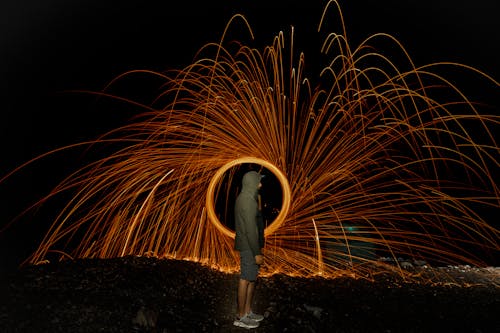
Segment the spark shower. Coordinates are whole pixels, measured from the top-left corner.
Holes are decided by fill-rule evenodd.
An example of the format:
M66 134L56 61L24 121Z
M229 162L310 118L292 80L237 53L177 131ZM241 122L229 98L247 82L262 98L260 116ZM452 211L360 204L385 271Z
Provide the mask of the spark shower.
M161 90L150 105L131 101L142 112L127 125L110 132L92 142L82 143L93 148L99 145L116 146L114 152L76 171L37 204L68 192L71 198L60 212L38 248L27 261L34 264L53 258L105 258L134 255L193 260L224 271L237 271L239 258L233 249L233 233L215 209L216 198L228 196L225 175L232 175L247 163L258 164L271 172L281 185L282 200L277 216L265 231L266 241L264 274L282 273L300 276L366 275L383 269L403 269L380 264L374 254L396 258L407 257L441 263L485 264L475 249L493 253L499 250L499 230L482 216L482 209L498 211L500 199L497 183L499 149L495 140L500 116L481 113L454 82L439 73L449 69L472 73L488 85L498 86L498 82L487 74L466 65L455 63L435 63L416 67L400 41L384 33L372 35L356 46L349 44L340 6L331 0L318 21L318 32L325 36L318 48L325 62L323 69L312 77L306 75L307 53L298 53L299 45L294 45L294 31L280 32L266 48L254 48L240 41L227 40L227 32L237 26L244 27L253 40L251 24L241 15L234 16L228 24L219 43L209 43L202 47L193 63L184 69L165 73L134 70L117 77L99 95L126 101L127 96L114 96L110 92L115 82L123 82L139 74L161 81ZM339 31L327 32L327 22L339 21ZM377 45L390 45L390 55Z

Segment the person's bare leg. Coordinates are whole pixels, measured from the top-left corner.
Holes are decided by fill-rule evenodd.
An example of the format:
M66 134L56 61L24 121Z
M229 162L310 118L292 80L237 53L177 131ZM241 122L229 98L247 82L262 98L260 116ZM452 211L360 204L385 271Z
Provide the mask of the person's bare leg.
M251 307L253 299L255 287L255 283L254 281L252 282L248 281L248 285L246 293L246 300L244 308L244 313L247 314L251 311Z
M238 291L238 297L237 301L238 305L238 314L239 318L243 317L247 312L245 312L247 300L248 290L250 282L246 280L242 279L239 280Z

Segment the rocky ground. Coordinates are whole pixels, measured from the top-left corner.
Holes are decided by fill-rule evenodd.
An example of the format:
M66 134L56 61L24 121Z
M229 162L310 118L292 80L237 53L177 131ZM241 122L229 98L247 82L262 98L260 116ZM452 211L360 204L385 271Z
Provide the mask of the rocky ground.
M192 262L139 257L126 257L106 260L79 260L25 267L1 278L0 289L0 332L161 332L241 332L247 330L234 327L232 323L236 309L236 297L237 275L222 273ZM276 275L258 280L255 309L266 316L260 327L251 331L259 332L500 332L500 268L474 268L466 266L450 267L437 268L421 267L422 272L431 270L443 275L443 283L432 284L402 281L396 274L378 274L373 281L345 277L331 280L319 278L307 279Z

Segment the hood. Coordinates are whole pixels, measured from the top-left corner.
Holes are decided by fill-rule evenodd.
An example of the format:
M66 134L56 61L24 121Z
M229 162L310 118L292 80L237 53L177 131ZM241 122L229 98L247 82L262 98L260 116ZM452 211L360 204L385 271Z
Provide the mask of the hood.
M246 192L251 194L253 195L257 194L258 190L258 186L261 180L262 176L258 172L254 171L250 171L246 173L245 173L242 180L242 192Z

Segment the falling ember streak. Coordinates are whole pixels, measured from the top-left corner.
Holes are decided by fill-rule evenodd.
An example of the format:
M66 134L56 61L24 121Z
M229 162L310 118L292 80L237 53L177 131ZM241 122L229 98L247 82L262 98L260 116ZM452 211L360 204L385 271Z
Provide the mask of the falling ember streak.
M318 275L322 275L323 273L323 265L324 267L323 261L321 248L320 244L319 237L315 221L312 218L312 222L314 227L315 233L315 237L316 245L318 253L317 255L318 267Z
M128 246L131 236L133 232L136 228L136 226L139 222L139 218L142 214L141 213L145 207L149 202L150 199L160 184L164 181L166 177L170 175L174 170L171 170L165 174L153 188L146 198L142 204L131 225L131 226L128 231L122 251L120 255L120 256L124 256L126 255L128 250L130 250Z
M499 230L485 222L475 207L483 205L499 210L499 189L491 168L498 170L499 149L493 134L500 123L500 116L480 114L457 86L433 72L434 68L449 66L471 71L497 88L499 83L486 74L464 65L452 63L432 64L416 68L401 44L392 36L381 34L371 36L354 49L349 45L339 4L331 0L321 17L320 32L331 4L336 4L342 23L342 34L332 33L325 38L321 53L333 58L321 72L318 86L304 75L305 55L294 58L293 31L287 59L284 34L280 33L263 51L242 45L208 44L201 49L196 62L170 76L149 71L132 71L119 77L120 81L139 72L164 79L163 91L152 105L142 105L148 112L135 122L107 134L93 144L116 142L120 148L114 153L75 172L41 202L66 191L75 194L55 220L41 244L29 259L31 263L41 262L51 254L68 253L67 257L117 257L131 254L194 260L225 271L237 271L239 259L233 248L234 233L219 220L214 208L215 197L221 193L221 178L231 168L246 163L257 163L271 171L281 183L282 205L277 218L266 229L266 263L263 274L284 273L289 275L334 277L343 274L366 277L376 269L388 269L366 253L374 250L393 257L408 256L437 262L483 264L464 244L494 252L499 250ZM408 62L397 67L386 55L375 52L371 44L380 39L390 40L397 46ZM438 102L441 90L455 99ZM252 34L249 23L238 14L229 23L241 18Z

